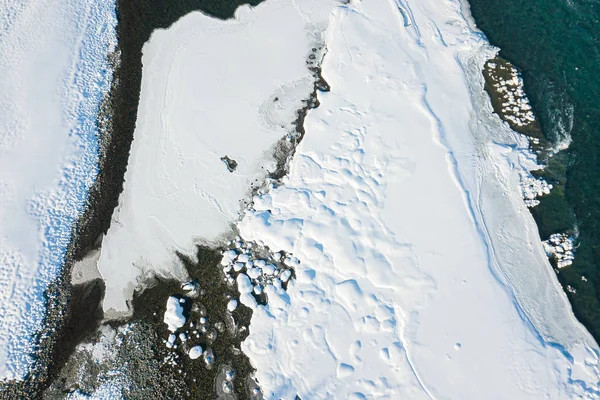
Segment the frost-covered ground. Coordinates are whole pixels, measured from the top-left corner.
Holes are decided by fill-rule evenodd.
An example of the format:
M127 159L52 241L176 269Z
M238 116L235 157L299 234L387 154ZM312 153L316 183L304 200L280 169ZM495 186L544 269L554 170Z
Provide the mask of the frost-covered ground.
M55 278L63 263L73 225L83 209L87 192L96 175L98 152L96 120L100 102L108 90L112 76L106 57L114 49L116 16L113 1L40 0L4 2L0 7L2 15L0 30L0 174L0 379L22 378L31 362L32 336L39 330L45 312L43 294L49 281Z
M261 167L272 168L270 154L276 141L290 132L294 114L313 87L305 63L311 48L322 39L327 49L321 70L332 91L319 94L320 107L309 112L304 125L306 134L281 185L257 194L237 225L242 237L299 259L286 292L267 287L268 306L257 305L251 296L240 296L240 302L254 309L249 336L243 345L267 398L431 398L596 398L600 396L598 346L576 319L547 259L534 222L522 198L520 176L537 166L526 141L495 116L483 87L482 65L496 53L470 22L464 3L441 0L385 0L342 3L307 0L268 0L256 8L240 7L233 21L218 21L197 13L185 17L168 30L156 32L144 49L144 66L140 110L123 194L103 246L99 267L107 283L106 310L127 311L127 301L141 276L154 273L185 279L172 251L193 252L194 241L217 241L235 220L252 183L265 177ZM232 173L220 159L226 155L239 163ZM242 292L253 290L241 274Z

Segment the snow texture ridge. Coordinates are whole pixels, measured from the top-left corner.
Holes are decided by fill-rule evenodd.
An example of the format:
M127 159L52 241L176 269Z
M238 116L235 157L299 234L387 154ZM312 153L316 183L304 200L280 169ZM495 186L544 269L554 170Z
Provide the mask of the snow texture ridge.
M472 93L484 93L481 74L482 63L494 53L480 33L471 30L457 2L411 1L356 2L334 10L326 36L327 53L321 71L332 92L319 94L320 107L308 113L305 123L306 137L299 147L283 185L256 199L239 226L243 239L262 242L274 251L282 250L297 257L296 279L290 282L287 293L270 291L268 306L259 306L246 295L239 300L254 310L249 336L242 346L256 368L266 398L380 398L518 398L596 398L599 394L598 346L575 319L542 250L539 236L522 200L519 184L520 172L534 166L523 139L505 127ZM502 135L484 137L490 128L481 129L484 111L492 128L500 128ZM238 282L242 294L248 285ZM507 204L511 214L500 212Z
M33 337L40 330L45 311L44 292L49 282L56 278L63 264L73 226L83 211L88 191L97 175L99 148L96 120L101 102L111 85L112 71L106 55L114 51L116 43L115 29L116 19L114 1L41 0L9 2L2 6L3 19L0 28L0 71L0 229L0 379L19 379L25 375L32 361Z

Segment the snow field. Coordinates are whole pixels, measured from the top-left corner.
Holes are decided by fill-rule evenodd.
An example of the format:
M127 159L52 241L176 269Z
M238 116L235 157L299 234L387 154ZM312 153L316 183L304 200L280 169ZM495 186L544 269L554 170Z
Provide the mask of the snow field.
M277 141L296 132L292 122L313 88L313 77L307 66L312 49L318 46L321 17L308 20L306 14L320 2L305 0L297 3L268 1L254 8L243 6L236 11L235 19L227 21L216 20L198 12L187 15L167 30L156 30L143 50L143 74L138 119L123 191L110 228L103 242L99 270L108 285L103 309L122 315L130 312L127 302L146 276L154 274L186 280L185 274L174 254L174 250L193 255L194 243L217 243L228 231L243 207L242 201L250 196L253 185L261 185L268 171L274 171L275 163L272 155ZM220 159L226 155L239 163L231 173Z
M107 57L115 48L115 6L113 1L40 0L35 2L27 1L5 2L2 7L3 23L0 29L0 69L3 73L0 77L0 379L19 379L24 377L33 361L33 337L42 327L41 323L46 312L44 292L60 272L74 225L84 208L88 190L97 176L98 140L97 118L100 105L111 84L112 72Z
M523 225L534 232L517 184L520 168L529 162L527 153L499 154L498 161L521 160L498 176L481 167L483 152L495 152L499 145L473 140L473 97L469 90L482 79L480 70L487 45L479 33L471 31L456 2L384 2L356 3L335 9L326 36L327 53L321 71L332 92L319 94L320 108L310 111L305 122L306 137L299 147L283 185L258 198L238 226L243 239L263 242L268 248L292 253L300 260L286 294L270 293L267 306L256 305L246 294L251 288L246 277L237 276L241 302L254 309L249 335L242 348L254 364L266 398L378 398L540 398L594 398L598 393L598 347L574 318L543 254L539 239L523 244ZM515 288L506 285L521 274L514 262L532 266L529 272L532 282L519 281ZM529 297L540 306L532 318L522 310L530 311ZM468 76L468 62L479 64L478 75ZM510 252L512 242L527 250L520 253ZM477 178L497 179L485 188ZM548 341L549 335L562 338L559 345ZM512 215L499 213L507 202ZM500 191L494 184L512 181ZM580 367L583 380L573 381ZM503 264L510 254L513 263ZM553 300L539 305L540 298ZM516 140L508 132L505 140ZM501 221L504 232L496 229Z

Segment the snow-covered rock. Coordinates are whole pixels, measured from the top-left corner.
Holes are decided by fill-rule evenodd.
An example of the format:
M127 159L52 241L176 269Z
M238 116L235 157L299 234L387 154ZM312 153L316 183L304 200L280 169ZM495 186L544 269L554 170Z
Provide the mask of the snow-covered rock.
M195 359L199 358L203 354L203 350L201 346L198 345L191 348L188 355L190 359L194 360Z
M528 99L524 91L521 73L511 64L506 63L498 64L489 62L486 67L492 72L492 78L496 81L493 85L496 92L502 95L503 118L511 122L518 127L529 125L536 120ZM507 79L503 77L496 75L500 71L502 75L507 74L511 77Z
M520 183L522 194L525 204L529 207L534 207L540 203L540 202L537 198L550 193L550 192L554 185L548 183L541 177L536 179L524 170L521 174L521 179Z
M167 301L166 309L165 311L163 320L166 325L167 323L168 329L172 332L174 332L185 325L186 319L183 313L184 310L178 298L173 296L170 296Z

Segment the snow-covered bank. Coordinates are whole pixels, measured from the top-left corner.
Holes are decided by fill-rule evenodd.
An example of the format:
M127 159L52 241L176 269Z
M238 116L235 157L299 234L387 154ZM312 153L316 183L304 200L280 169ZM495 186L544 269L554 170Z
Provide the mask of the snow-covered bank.
M143 50L143 74L138 119L122 194L107 235L103 241L99 269L107 284L104 309L124 313L128 311L127 302L140 279L153 273L184 279L185 275L174 254L176 250L186 254L194 253L194 243L217 241L239 217L241 201L249 197L253 186L262 184L267 172L276 169L273 154L277 141L295 131L296 112L313 91L313 73L307 68L319 54L319 16L307 21L306 16L313 2L299 2L297 8L290 3L266 2L253 9L247 6L239 7L233 20L220 21L197 12L187 15L167 30L156 30ZM226 156L238 163L231 173L222 160Z
M482 65L495 52L464 17L457 2L391 1L357 2L334 10L326 38L327 53L322 72L332 92L319 95L320 107L308 114L305 124L306 135L297 152L284 185L257 199L239 226L244 239L263 242L274 251L283 250L301 259L293 282L280 298L274 290L266 307L245 301L254 311L249 336L243 348L253 362L267 398L328 398L370 398L379 396L417 398L597 398L599 394L598 346L574 317L544 253L536 227L522 199L519 181L522 170L534 167L525 141L494 116L483 88Z
M0 379L22 378L31 362L32 338L40 328L45 309L43 294L49 282L56 277L63 263L73 226L83 209L87 192L97 173L98 149L98 133L96 119L100 103L110 87L112 75L106 56L114 50L116 18L113 1L65 1L44 0L5 3L2 7L3 19L0 28L0 152Z

